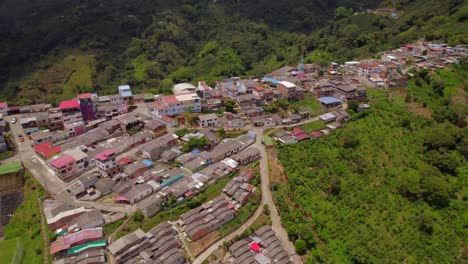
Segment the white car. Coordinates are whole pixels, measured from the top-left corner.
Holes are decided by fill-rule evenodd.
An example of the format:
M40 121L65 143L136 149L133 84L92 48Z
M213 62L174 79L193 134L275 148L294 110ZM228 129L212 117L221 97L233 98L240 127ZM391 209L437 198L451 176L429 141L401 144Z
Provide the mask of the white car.
M15 117L13 117L11 121L12 124L15 124L17 122L17 118Z

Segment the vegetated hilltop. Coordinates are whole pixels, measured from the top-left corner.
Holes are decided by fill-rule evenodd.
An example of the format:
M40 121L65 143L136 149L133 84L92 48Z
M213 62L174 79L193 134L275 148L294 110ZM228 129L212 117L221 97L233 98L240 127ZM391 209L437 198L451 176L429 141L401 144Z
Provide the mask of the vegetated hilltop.
M1 98L16 103L46 102L55 103L73 93L88 91L107 93L115 92L115 86L126 82L137 90L149 90L156 92L168 92L173 82L206 80L210 83L219 78L236 75L262 75L286 64L297 64L302 53L307 55L306 60L324 65L331 60L341 61L369 56L377 51L397 46L423 36L445 40L451 44L468 42L466 38L466 5L464 1L391 1L383 3L377 0L365 1L309 1L303 0L281 1L169 1L165 0L47 1L30 1L22 5L15 5L16 1L5 0L0 7L2 21L0 44ZM378 5L395 8L399 18L395 19L385 12L367 12L368 7L373 11Z
M452 68L440 70L434 77L424 71L416 74L408 89L388 91L372 89L368 91L372 110L354 114L354 119L341 130L317 141L307 141L292 145L279 146L279 157L289 178L287 184L279 185L274 197L284 225L298 252L307 255L309 262L344 263L459 263L466 261L466 191L468 146L466 120L466 94L468 66L465 62Z

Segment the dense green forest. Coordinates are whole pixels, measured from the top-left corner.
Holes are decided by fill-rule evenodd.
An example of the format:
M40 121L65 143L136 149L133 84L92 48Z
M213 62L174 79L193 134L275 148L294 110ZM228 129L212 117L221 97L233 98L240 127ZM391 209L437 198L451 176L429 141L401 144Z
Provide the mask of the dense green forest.
M468 13L467 4L462 0L439 1L435 0L361 1L344 0L328 1L308 0L274 1L261 0L251 1L138 0L72 1L25 1L22 5L12 0L3 0L0 4L0 73L1 99L8 99L13 103L24 104L44 101L54 103L78 92L93 91L104 93L114 93L118 84L128 83L137 91L168 92L174 82L206 80L211 84L217 79L235 75L262 75L286 64L295 65L304 53L308 62L316 62L323 66L332 60L340 62L347 60L373 56L377 51L392 48L424 36L430 39L441 39L451 44L468 43L466 30ZM378 7L396 8L399 18L395 19L385 13L367 12Z
M353 120L341 130L319 140L302 142L297 144L279 146L279 157L285 168L288 177L288 184L278 186L275 198L284 225L290 237L294 241L298 252L308 255L308 263L428 263L465 263L468 258L466 250L467 236L466 221L467 177L468 167L466 161L468 156L466 92L468 65L464 63L449 69L445 69L432 76L426 72L418 73L408 89L388 91L370 89L369 93L371 110L353 114ZM425 109L429 111L429 116L424 114Z

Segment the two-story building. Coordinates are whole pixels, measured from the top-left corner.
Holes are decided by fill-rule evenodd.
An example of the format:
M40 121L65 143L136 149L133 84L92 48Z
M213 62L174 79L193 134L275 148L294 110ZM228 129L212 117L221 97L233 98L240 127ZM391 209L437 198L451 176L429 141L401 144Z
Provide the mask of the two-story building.
M218 126L218 116L217 118L216 114L204 114L206 115L201 115L197 118L199 118L199 126L202 127L214 127Z
M198 96L196 92L192 92L188 93L175 95L162 96L156 99L152 106L152 113L157 116L173 116L188 112L201 112L201 100L199 96Z
M116 153L112 150L105 150L95 156L96 160L96 165L98 169L100 174L104 177L112 177L116 175L119 171L119 167L117 166L116 157Z

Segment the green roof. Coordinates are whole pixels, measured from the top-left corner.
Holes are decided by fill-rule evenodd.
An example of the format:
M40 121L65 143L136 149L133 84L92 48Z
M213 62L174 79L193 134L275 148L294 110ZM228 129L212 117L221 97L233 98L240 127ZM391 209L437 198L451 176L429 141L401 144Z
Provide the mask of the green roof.
M182 174L178 174L162 182L160 186L161 189L171 185L184 178L184 175Z
M22 167L22 164L19 162L13 162L15 163L10 163L2 165L0 165L0 175L5 174L7 174L19 171Z
M106 241L104 240L98 240L96 241L95 241L87 243L77 246L71 248L67 250L67 254L75 254L80 252L89 248L99 247L103 247L106 246Z
M144 99L145 100L150 100L154 99L154 95L151 93L145 93L144 95L143 93Z

